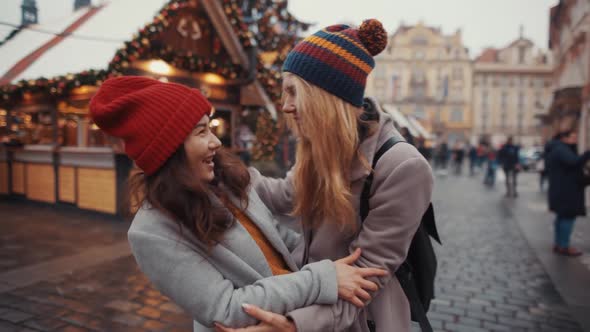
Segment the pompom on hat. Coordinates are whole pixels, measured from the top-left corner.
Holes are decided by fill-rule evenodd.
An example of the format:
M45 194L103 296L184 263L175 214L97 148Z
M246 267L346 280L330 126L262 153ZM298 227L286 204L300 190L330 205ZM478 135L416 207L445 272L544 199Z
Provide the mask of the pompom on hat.
M357 107L362 107L367 76L375 66L373 57L383 51L387 44L387 34L381 23L375 19L369 19L364 21L358 29L345 25L333 25L319 31L301 41L288 55L283 66L283 71L292 73Z
M212 107L208 100L196 89L173 83L164 83L151 78L135 76L123 76L106 80L92 99L89 106L92 119L106 133L124 140L126 154L148 175L154 174L182 144L203 116L212 114Z

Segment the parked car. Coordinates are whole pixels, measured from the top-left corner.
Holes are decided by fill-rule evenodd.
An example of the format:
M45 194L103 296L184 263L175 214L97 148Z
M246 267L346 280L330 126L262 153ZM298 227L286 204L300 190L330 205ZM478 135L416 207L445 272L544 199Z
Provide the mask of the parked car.
M538 161L542 156L542 148L538 147L532 147L530 148L524 148L520 150L520 163L524 171L535 170L535 167Z

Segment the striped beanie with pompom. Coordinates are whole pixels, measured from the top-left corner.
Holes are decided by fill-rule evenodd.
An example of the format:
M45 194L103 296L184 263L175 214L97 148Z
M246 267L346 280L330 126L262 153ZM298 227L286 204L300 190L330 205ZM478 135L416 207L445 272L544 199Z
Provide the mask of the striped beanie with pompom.
M333 25L321 30L306 38L296 45L288 55L283 66L283 71L292 73L357 107L362 107L367 76L375 66L373 57L383 51L387 43L387 34L380 22L374 18L364 21L358 29L345 25Z

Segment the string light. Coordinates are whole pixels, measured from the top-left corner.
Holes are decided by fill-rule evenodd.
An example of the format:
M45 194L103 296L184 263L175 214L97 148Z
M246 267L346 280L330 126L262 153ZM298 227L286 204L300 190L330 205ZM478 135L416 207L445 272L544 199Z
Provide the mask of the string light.
M42 77L34 80L22 81L0 87L0 106L8 106L18 103L28 93L44 93L57 98L66 97L74 88L85 85L100 86L107 78L122 75L134 61L161 59L169 65L194 73L208 73L219 75L220 79L235 79L245 74L244 67L234 64L222 48L220 39L213 37L213 57L203 57L189 53L183 54L159 41L162 33L168 29L171 21L182 10L190 6L190 0L174 0L165 5L151 22L141 29L133 39L125 42L122 48L117 51L105 70L89 70L78 73L50 78ZM281 68L287 54L299 39L299 32L307 30L310 26L294 18L287 10L287 1L265 0L253 1L248 15L256 15L258 19L246 19L241 7L243 2L239 0L223 0L222 7L234 31L244 48L256 47L259 53L266 52L276 52L277 56L269 63L262 61L261 56L257 58L257 78L272 101L278 106L281 93ZM274 157L274 146L278 143L277 124L267 112L263 112L258 120L257 133L258 142L255 148L255 158L269 160ZM204 35L215 35L207 31L203 31Z

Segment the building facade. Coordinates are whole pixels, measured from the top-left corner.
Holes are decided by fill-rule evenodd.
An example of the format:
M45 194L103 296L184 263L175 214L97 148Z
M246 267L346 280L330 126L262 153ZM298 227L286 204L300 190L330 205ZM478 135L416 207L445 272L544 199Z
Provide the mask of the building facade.
M461 30L457 30L454 34L448 35L443 34L440 29L427 26L421 22L414 26L401 25L388 41L388 47L376 57L376 68L368 78L367 87L367 94L375 97L383 103L392 104L405 114L416 118L427 130L441 138L451 141L466 140L470 137L472 118L471 114L472 80L472 65L467 48L463 45Z
M564 129L579 129L579 150L590 149L590 10L590 2L580 0L562 0L556 5L550 9L550 36L549 45L555 60L553 102L547 116L547 124L554 133Z
M540 129L542 125L539 116L546 112L551 97L552 75L552 63L550 54L539 49L529 40L523 37L521 32L521 36L506 47L501 49L487 48L474 61L474 71L472 107L473 111L473 140L486 141L491 143L495 146L502 144L508 136L513 136L518 143L524 146L542 145L543 141Z
M547 128L554 133L566 129L577 129L579 133L578 142L578 151L590 150L590 2L581 0L560 0L558 4L550 9L550 27L549 46L553 54L556 64L554 74L554 88L553 101L546 117ZM590 207L590 190L587 190L586 203Z

